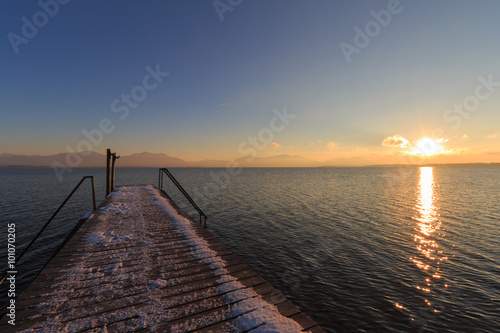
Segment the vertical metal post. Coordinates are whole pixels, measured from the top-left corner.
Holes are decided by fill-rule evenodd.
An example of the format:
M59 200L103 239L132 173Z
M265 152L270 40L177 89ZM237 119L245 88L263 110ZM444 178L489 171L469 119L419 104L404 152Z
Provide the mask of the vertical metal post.
M116 153L112 154L112 159L111 174L110 191L110 192L114 190L115 172L115 167Z
M115 161L121 156L117 156L115 151L115 153L110 154L110 155L112 159L111 174L110 178L111 178L110 182L110 186L109 191L110 192L114 189L115 173Z
M93 208L95 212L96 209L96 199L95 186L94 177L92 176L90 176L91 180L92 191L93 201Z
M163 169L159 169L159 189L162 190L163 190Z
M110 192L110 166L111 150L109 149L107 149L106 162L106 196L108 196Z

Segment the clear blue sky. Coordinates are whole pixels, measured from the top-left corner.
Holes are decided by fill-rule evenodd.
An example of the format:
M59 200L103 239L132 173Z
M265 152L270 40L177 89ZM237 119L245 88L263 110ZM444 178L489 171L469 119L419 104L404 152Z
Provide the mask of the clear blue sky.
M60 5L53 17L45 14L37 1L1 1L0 8L1 61L0 66L0 153L38 154L42 155L65 152L68 145L74 149L85 138L81 131L98 129L101 119L110 118L114 130L104 134L102 142L90 148L101 153L108 147L122 154L146 151L161 152L189 160L239 158L239 145L268 127L276 109L296 115L282 131L273 133L272 141L257 152L262 157L281 154L299 155L320 160L356 156L375 161L393 154L395 147L382 146L384 138L399 135L412 142L442 127L450 149L460 152L482 151L498 159L500 149L500 86L454 128L442 119L445 111L474 93L480 76L500 83L500 46L498 42L500 2L492 0L476 1L398 1L244 0L219 16L212 1L73 1ZM142 84L148 67L170 73L122 120L110 105ZM340 47L342 42L355 46L355 26L364 30L367 23L375 20L370 12L385 10L392 6L396 12L385 27L380 25L368 45L352 55L349 64ZM12 32L23 39L23 16L31 24L38 19L38 33L13 47ZM41 0L53 11L55 0Z

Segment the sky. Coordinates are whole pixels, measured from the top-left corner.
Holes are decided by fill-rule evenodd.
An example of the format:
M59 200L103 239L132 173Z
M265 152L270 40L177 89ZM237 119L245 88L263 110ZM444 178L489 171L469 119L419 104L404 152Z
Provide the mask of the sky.
M107 147L123 155L144 152L163 153L190 161L209 159L230 160L250 155L262 158L286 154L324 162L355 160L370 164L409 163L413 161L442 162L500 162L500 45L496 36L500 28L500 2L492 0L478 2L461 0L435 1L232 0L182 1L93 1L41 0L41 1L0 1L0 51L0 153L43 155L91 150L104 154Z

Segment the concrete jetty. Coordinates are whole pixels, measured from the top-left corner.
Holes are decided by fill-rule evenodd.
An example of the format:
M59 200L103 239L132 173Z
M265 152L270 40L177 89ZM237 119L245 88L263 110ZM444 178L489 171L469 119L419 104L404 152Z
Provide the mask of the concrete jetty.
M9 325L5 316L0 322L0 332L38 331L43 332L302 332L324 332L312 320L223 245L196 221L190 218L153 185L117 187L99 206L16 301L16 326Z

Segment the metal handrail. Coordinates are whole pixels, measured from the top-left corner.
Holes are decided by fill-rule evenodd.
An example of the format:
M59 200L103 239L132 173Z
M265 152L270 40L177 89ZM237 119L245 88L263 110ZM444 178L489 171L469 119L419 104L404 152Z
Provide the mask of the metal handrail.
M198 212L200 215L200 225L202 222L202 216L204 219L203 226L206 227L206 225L207 217L199 207L184 189L176 179L170 172L167 168L160 168L159 171L159 189L166 194L166 193L163 189L163 173L167 174L167 175L170 179L177 187L186 198Z
M93 198L93 204L94 212L96 209L96 202L95 185L93 176L84 176L69 195L45 224L43 227L34 238L23 251L19 257L18 257L13 266L15 267L22 257L41 234L55 217L66 203L76 191L79 187L87 178L91 179L92 192ZM9 273L10 270L7 271L2 277L0 281L0 285L1 285Z

